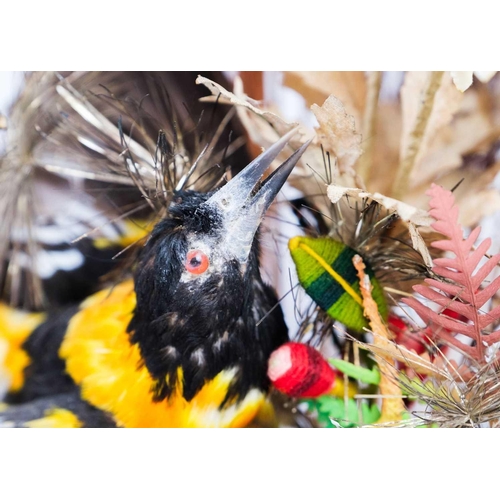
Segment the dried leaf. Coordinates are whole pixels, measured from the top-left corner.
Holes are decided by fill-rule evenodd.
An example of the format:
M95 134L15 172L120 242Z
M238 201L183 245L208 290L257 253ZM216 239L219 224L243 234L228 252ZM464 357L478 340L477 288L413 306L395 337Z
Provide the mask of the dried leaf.
M432 268L432 260L425 242L418 230L416 226L429 227L433 220L426 211L417 208L393 198L387 197L378 193L369 193L357 188L349 188L332 184L327 187L327 194L332 203L338 203L344 195L355 197L362 199L370 199L375 201L384 207L390 212L396 213L407 225L410 235L413 247L422 257L425 264L428 268Z
M451 76L454 84L459 91L463 92L471 86L473 81L473 71L451 71Z
M331 95L333 95L342 102L348 114L354 117L356 129L361 130L361 120L364 113L366 97L367 93L366 88L366 77L364 72L347 71L337 72L330 72L323 71L319 72L285 72L284 84L300 93L304 98L309 108L314 104L320 105Z
M429 149L430 145L439 133L450 121L457 109L461 95L450 82L450 75L443 72L415 73L409 72L401 92L403 115L403 133L401 143L401 161L393 189L393 196L400 197L409 190L409 184L413 174ZM419 168L418 173L420 179L423 174Z
M449 188L461 182L460 187L454 191L455 199L460 208L459 222L466 227L471 227L477 224L482 217L489 215L500 209L500 192L492 185L500 169L500 161L496 160L499 146L497 141L490 143L491 139L487 139L485 148L479 152L466 158L464 168L451 172L442 178L440 184Z
M324 103L321 107L315 104L311 108L319 123L319 128L317 134L321 143L326 150L331 152L337 159L340 172L350 172L359 157L362 153L361 144L362 139L361 135L356 132L355 122L353 117L347 114L341 101L332 95Z
M488 83L493 77L497 72L498 71L474 71L474 76L475 76L483 83Z
M263 110L257 107L257 102L244 95L242 85L241 79L235 78L235 93L228 91L220 85L205 77L198 76L195 83L204 85L212 92L213 97L202 98L202 101L213 101L217 100L222 103L235 105L239 116L250 136L251 140L263 147L267 147L275 142L277 135L281 136L292 129L297 126L297 123L288 123L277 115L271 112Z
M432 220L427 212L403 202L380 194L381 193L374 193L372 194L367 194L367 197L376 201L391 211L395 211L403 221L410 222L419 226L428 226Z
M432 258L430 254L426 244L422 236L419 232L414 223L410 222L407 223L413 247L422 257L426 266L430 269L433 265Z
M352 196L359 196L360 193L364 193L364 191L358 188L346 187L332 184L327 187L327 194L332 203L338 203L345 195Z
M448 81L448 85L442 87L436 97L436 109L430 120L436 120L436 124L430 127L424 141L422 153L419 157L412 181L413 185L423 185L427 186L449 172L462 166L464 162L462 157L473 151L485 142L489 142L498 136L492 127L492 123L486 103L482 104L480 95L473 89L461 95ZM441 113L440 119L433 117ZM441 93L446 89L446 94Z
M440 185L452 188L461 182L460 187L454 191L455 201L460 208L459 219L459 223L466 227L472 227L478 223L485 216L493 214L496 210L500 210L500 194L494 187L490 186L496 175L500 170L500 162L497 162L486 169L467 168L454 170L443 176L439 180ZM428 189L427 184L422 184L416 187L413 187L411 192L406 196L405 201L419 207L425 207L424 201L425 193Z
M450 75L445 74L440 81L440 85L437 89L427 124L424 131L424 134L417 162L425 155L429 147L431 140L445 127L450 123L460 104L462 96L453 85L451 81ZM400 148L400 156L403 158L408 147L410 139L410 134L417 118L419 107L429 76L429 72L407 72L404 84L401 90L402 114L403 118L402 133Z
M473 82L473 74L477 78L483 83L488 83L496 73L496 71L457 71L453 72L452 70L451 76L455 85L457 89L463 92L471 86Z
M399 102L393 101L380 100L377 116L377 123L375 131L373 164L370 169L371 174L369 179L365 179L368 190L372 192L376 191L387 195L391 192L394 182L400 159L400 155L399 151L402 126L402 117Z
M344 195L356 196L362 199L370 199L376 201L390 211L397 213L402 220L420 226L429 226L433 220L426 211L415 207L390 197L385 196L379 193L370 193L359 189L340 186L332 184L327 187L328 196L333 203L337 203Z

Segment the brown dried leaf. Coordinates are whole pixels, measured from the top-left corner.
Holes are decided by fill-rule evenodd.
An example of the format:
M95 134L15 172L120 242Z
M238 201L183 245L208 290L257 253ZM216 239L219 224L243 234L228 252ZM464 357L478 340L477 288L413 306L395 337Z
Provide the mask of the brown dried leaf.
M471 86L473 81L473 71L451 71L450 73L454 84L459 91L463 92Z
M493 126L486 103L480 93L474 89L470 89L462 95L460 105L452 121L445 126L444 121L442 127L436 130L434 136L426 136L426 151L420 156L412 181L412 185L423 185L427 187L442 176L463 165L463 156L474 151L486 142L490 142L498 137L498 131ZM454 93L459 93L456 89Z
M483 83L487 83L494 77L497 72L498 71L474 71L474 76L475 76Z
M432 107L419 147L413 170L413 177L418 177L418 182L428 182L441 168L454 168L459 165L461 159L456 151L450 151L451 155L443 155L441 134L447 135L447 127L458 110L464 95L453 85L450 73L445 73L434 97ZM401 92L403 124L400 148L400 156L402 160L407 152L421 103L422 98L428 84L431 72L407 72ZM438 149L440 163L433 162L430 167L427 159L429 152L436 149L436 144Z
M483 191L478 192L468 195L457 197L457 203L460 205L462 214L459 219L461 224L466 227L472 227L478 224L480 220L484 217L492 214L496 211L500 210L500 195L496 189L488 189Z
M389 197L376 193L370 193L359 189L340 186L332 184L328 186L327 191L328 196L333 203L337 203L344 195L355 196L364 199L368 198L377 202L383 206L389 211L397 213L400 218L406 222L410 222L416 225L423 226L429 226L433 221L426 211Z
M347 195L352 196L359 196L359 193L363 193L363 189L347 187L332 184L327 187L327 194L332 203L337 203L341 200L343 196Z
M457 204L460 209L460 213L459 220L460 224L466 227L471 227L475 225L480 221L482 217L489 215L500 209L500 193L494 188L490 186L498 172L500 172L500 162L496 162L485 169L477 169L473 167L453 170L439 179L436 183L449 189L452 188L462 181L460 185L454 192ZM427 184L423 184L413 188L406 198L406 202L422 207L427 206L425 192L428 188Z
M353 117L347 113L341 101L331 94L321 107L315 104L311 108L319 123L319 128L317 134L319 139L325 150L330 151L337 159L340 172L346 173L350 173L357 160L362 153L361 144L362 139L361 135L356 132L355 122Z
M463 95L453 85L449 74L445 74L442 79L440 86L436 93L432 110L425 132L422 147L419 153L419 159L423 156L428 148L430 140L444 127L450 123L453 116L457 111ZM429 77L430 72L406 72L404 83L401 89L401 111L403 120L402 125L402 131L400 147L400 157L403 157L408 147L409 137L411 131L414 126L423 93Z
M432 268L433 264L432 258L429 252L429 250L425 241L415 225L411 222L407 222L408 228L410 235L413 247L422 257L426 266L429 268Z
M315 104L319 105L325 101L331 94L337 97L343 104L348 114L354 117L356 129L361 130L361 121L365 109L366 93L366 77L364 72L341 71L333 72L324 72L285 72L284 84L289 87L299 92L306 101L308 106Z
M399 151L402 121L401 113L399 103L392 101L379 101L379 107L377 115L377 123L375 131L374 150L373 164L370 169L371 174L367 182L367 188L372 192L378 192L389 195L392 189L399 163Z
M496 73L496 71L451 71L451 76L456 87L462 92L466 90L472 85L473 81L473 75L484 84L490 81Z
M204 98L201 101L213 101L217 100L221 103L236 105L238 115L250 136L251 140L262 147L268 147L276 141L277 137L283 135L298 125L295 123L289 123L284 120L274 113L260 109L257 105L258 103L244 94L241 79L237 77L235 79L235 93L228 91L220 85L205 77L198 76L195 83L204 85L212 92L213 96ZM300 145L300 140L296 145Z
M429 268L432 267L432 259L428 247L416 226L430 227L433 220L426 211L389 197L384 196L379 193L369 193L359 189L340 186L332 184L327 187L327 195L332 203L338 203L345 195L361 199L370 199L375 201L384 207L390 212L396 213L408 228L414 249L421 255L425 263Z

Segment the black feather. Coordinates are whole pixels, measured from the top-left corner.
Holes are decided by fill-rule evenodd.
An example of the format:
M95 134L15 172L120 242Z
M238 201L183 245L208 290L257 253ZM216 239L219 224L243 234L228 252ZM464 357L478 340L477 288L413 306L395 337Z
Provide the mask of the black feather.
M180 282L187 250L187 235L191 233L204 234L209 238L217 238L220 221L218 214L205 211L199 206L210 194L184 192L178 196L177 202L171 209L171 217L160 222L154 229L148 242L141 253L135 276L137 307L129 327L132 342L138 343L146 366L156 381L155 399L159 401L171 396L177 381L177 368L183 369L183 395L188 400L192 399L205 383L224 369L236 368L237 372L225 402L243 398L251 388L267 390L269 383L267 376L267 359L273 350L289 339L280 307L275 308L271 314L266 314L278 303L275 294L262 280L259 269L259 245L256 237L245 269L235 260L228 260L220 271L213 274L201 284L185 283ZM265 316L265 320L258 325L258 320Z

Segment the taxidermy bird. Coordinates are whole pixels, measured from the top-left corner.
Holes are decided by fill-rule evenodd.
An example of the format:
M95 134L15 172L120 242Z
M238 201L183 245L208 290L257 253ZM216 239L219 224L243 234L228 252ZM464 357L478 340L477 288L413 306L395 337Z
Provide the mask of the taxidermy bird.
M6 426L57 427L213 427L244 426L250 423L265 404L268 391L267 362L271 352L288 340L287 329L274 292L262 279L259 268L259 226L267 210L309 143L305 143L265 179L264 174L296 131L290 131L219 189L191 189L188 180L203 161L206 165L199 175L209 177L211 166L205 153L193 159L180 153L180 128L170 125L177 132L169 142L164 126L156 131L164 170L155 167L151 200L161 207L154 211L152 227L133 254L132 263L110 284L77 304L28 313L5 303L0 308L0 337L3 349L4 367L10 381L5 407L0 413L0 421ZM132 126L125 127L120 121L121 140L127 147L115 148L120 159L128 165L128 174L143 195L147 194L147 166L134 158L140 148L132 143ZM91 112L104 123L104 117L75 91L66 101L83 116ZM172 170L177 166L167 159L179 156L184 162L174 184ZM106 170L113 181L125 174L116 167ZM92 146L95 153L102 138L94 134ZM72 91L74 87L59 87L59 95ZM87 144L81 130L72 136ZM111 148L99 146L109 159Z

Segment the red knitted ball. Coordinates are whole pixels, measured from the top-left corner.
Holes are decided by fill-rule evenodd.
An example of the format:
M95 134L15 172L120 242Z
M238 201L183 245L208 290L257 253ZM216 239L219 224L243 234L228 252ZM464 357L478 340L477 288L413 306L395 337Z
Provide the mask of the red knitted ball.
M336 376L334 370L317 350L305 344L294 342L288 342L273 352L270 357L268 365L268 375L274 386L280 391L291 397L317 397L329 393L335 383Z

